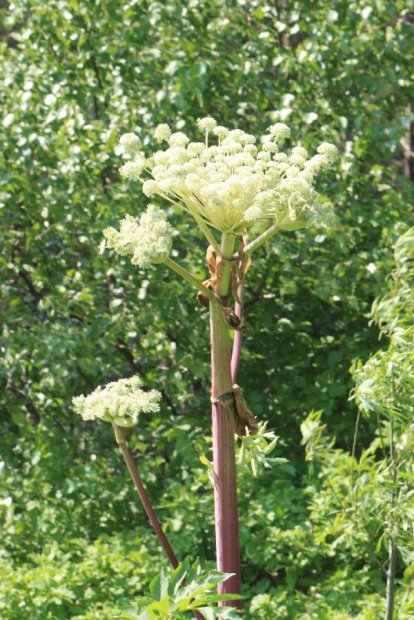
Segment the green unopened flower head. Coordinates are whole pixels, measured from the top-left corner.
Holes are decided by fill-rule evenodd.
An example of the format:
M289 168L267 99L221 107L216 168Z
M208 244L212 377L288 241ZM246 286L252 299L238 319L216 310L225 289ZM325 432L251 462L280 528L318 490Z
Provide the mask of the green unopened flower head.
M82 395L74 398L72 402L75 412L81 415L84 420L91 420L100 419L126 428L134 426L137 422L140 413L154 413L158 411L161 394L155 390L146 391L142 390L142 380L137 375L127 379L123 379L109 383L104 388L99 387L88 396Z
M169 256L172 248L172 239L174 231L168 222L165 213L155 205L149 205L146 211L138 218L127 215L120 223L120 230L110 227L104 230L104 240L100 247L101 254L106 248L113 249L122 256L131 255L131 263L145 269L151 264L164 262Z
M152 197L157 195L168 203L181 207L198 221L221 232L241 234L253 227L268 226L275 223L280 230L290 230L312 225L329 226L332 220L332 205L322 199L313 187L314 176L334 161L337 151L334 145L324 142L317 148L317 154L310 158L305 148L295 145L289 155L279 152L279 145L290 136L290 129L283 123L276 123L270 127L262 145L256 145L256 137L239 129L230 130L218 124L212 117L198 119L198 127L204 134L204 141L191 142L183 132L172 133L168 125L159 125L155 131L155 139L168 142L164 150L159 150L146 160L140 152L134 160L124 165L120 172L126 177L141 180L145 194ZM144 172L151 176L144 178Z

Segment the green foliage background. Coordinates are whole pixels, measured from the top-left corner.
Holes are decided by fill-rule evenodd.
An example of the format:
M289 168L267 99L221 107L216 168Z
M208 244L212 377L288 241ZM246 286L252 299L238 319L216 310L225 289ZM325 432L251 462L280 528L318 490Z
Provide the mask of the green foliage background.
M148 386L163 390L163 412L144 423L131 441L145 480L179 556L202 557L208 566L214 559L212 498L207 473L198 457L209 451L208 325L206 312L195 303L194 295L161 266L143 273L121 258L97 255L103 227L116 223L123 213L138 214L146 202L138 187L120 181L114 148L121 132L136 130L149 146L152 128L161 121L193 133L198 116L212 115L223 124L260 135L279 112L297 140L312 151L323 139L337 144L342 154L336 171L321 179L319 189L337 204L338 222L335 229L282 235L255 257L247 292L248 324L240 377L250 408L279 434L278 455L290 459L254 481L244 472L240 477L240 513L246 618L379 618L383 612L385 550L376 547L375 531L366 544L352 544L329 527L335 513L323 477L305 461L299 427L310 410L321 410L338 451L331 478L340 480L353 439L355 408L347 399L353 384L348 370L355 357L365 359L378 348L378 330L367 322L372 300L383 292L396 238L413 222L414 137L413 104L414 4L411 0L286 1L202 0L155 2L140 0L18 0L1 4L0 81L1 353L0 518L3 532L0 554L0 617L9 620L110 619L122 603L146 592L150 581L165 562L143 516L107 426L84 424L70 409L71 398L109 380L139 372ZM177 218L180 234L175 244L180 261L204 278L204 244L187 221ZM399 596L408 599L410 574L400 557L398 566ZM377 422L366 418L361 425L360 448L370 443ZM312 501L320 492L326 501L316 508Z

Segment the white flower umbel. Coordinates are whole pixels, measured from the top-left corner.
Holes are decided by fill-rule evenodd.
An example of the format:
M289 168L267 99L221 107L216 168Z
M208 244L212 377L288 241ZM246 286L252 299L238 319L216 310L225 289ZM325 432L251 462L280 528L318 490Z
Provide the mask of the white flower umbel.
M165 261L170 255L174 230L168 222L165 213L159 208L154 205L149 205L147 211L137 218L127 215L121 222L119 231L111 227L104 230L105 239L100 248L101 254L105 248L113 249L122 256L132 255L131 263L143 268L147 267L152 263L160 263Z
M190 214L205 231L212 228L224 233L243 234L255 225L257 230L272 226L278 230L291 230L312 225L329 226L332 219L332 205L323 199L313 187L314 175L334 162L337 151L334 145L324 142L318 147L316 155L309 159L307 151L302 146L294 146L289 155L279 152L280 144L290 137L290 129L283 123L276 123L270 127L262 145L255 146L255 137L239 129L230 130L217 124L213 118L198 119L198 126L204 133L204 142L191 142L183 132L172 133L167 125L160 125L155 131L156 140L168 142L164 150L157 151L153 156L146 159L139 152L134 160L122 166L121 173L128 178L142 181L145 195L160 197L169 203L180 207ZM216 144L208 143L212 135Z
M142 380L137 375L127 379L123 379L109 383L104 388L99 387L88 396L82 395L74 398L72 402L75 412L81 415L84 420L90 420L101 419L115 424L122 427L131 427L136 424L140 413L154 413L158 411L161 395L157 390L142 391Z

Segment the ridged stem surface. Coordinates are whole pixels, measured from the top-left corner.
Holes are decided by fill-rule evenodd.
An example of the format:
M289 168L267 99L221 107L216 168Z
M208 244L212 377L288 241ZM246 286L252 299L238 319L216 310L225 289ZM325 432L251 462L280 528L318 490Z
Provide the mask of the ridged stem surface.
M225 402L220 402L220 397L229 393L231 402L232 382L230 364L230 331L219 304L214 300L210 306L212 386L212 420L213 442L214 486L217 568L221 571L235 574L230 579L219 585L219 594L230 593L239 594L241 583L240 558L238 525L237 494L234 431L234 412L232 406ZM222 267L216 293L223 300L229 295L231 267L231 261L225 261ZM223 258L231 258L235 241L232 236L223 234L221 244L221 254ZM240 608L242 602L236 601L221 603Z

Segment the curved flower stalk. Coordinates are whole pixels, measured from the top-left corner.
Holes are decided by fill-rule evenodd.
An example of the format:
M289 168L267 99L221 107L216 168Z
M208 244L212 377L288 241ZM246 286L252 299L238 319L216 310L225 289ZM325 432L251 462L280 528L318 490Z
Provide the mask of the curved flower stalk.
M84 420L94 420L99 419L112 423L116 440L118 444L148 518L166 553L173 568L177 568L178 561L156 515L141 479L134 460L126 442L126 435L131 428L137 424L139 413L154 413L158 411L161 394L155 390L145 391L141 389L142 381L138 375L127 379L123 379L107 384L105 388L98 387L94 392L87 396L82 395L74 398L72 402L75 412L81 415ZM195 617L201 619L200 614L194 613Z
M250 255L276 233L312 226L330 226L333 220L333 206L318 194L314 187L315 176L334 162L337 152L335 145L323 142L311 158L302 146L295 146L287 153L282 150L283 143L290 137L290 129L283 123L273 124L258 145L255 137L239 129L229 129L219 125L212 117L199 119L200 141L193 141L183 132L172 132L166 123L155 128L154 137L160 144L159 150L149 155L143 152L140 139L132 133L121 137L120 144L125 161L120 171L122 176L132 181L139 181L145 195L169 208L174 207L191 217L208 241L207 262L210 277L202 282L170 258L173 233L161 208L152 204L140 218L128 216L121 222L119 232L113 228L106 229L101 249L108 247L123 255L131 255L133 264L144 267L161 261L199 290L198 300L210 309L212 431L213 435L213 465L217 566L220 572L233 574L228 580L219 584L219 595L239 594L241 580L239 550L235 449L234 434L247 438L244 444L243 462L248 461L255 472L257 464L269 464L267 456L277 439L256 422L235 382L241 345L241 336L236 339L232 363L230 348L230 331L243 328L243 300L244 280L251 262ZM236 595L230 603L234 608L241 605ZM252 439L259 429L258 440Z

